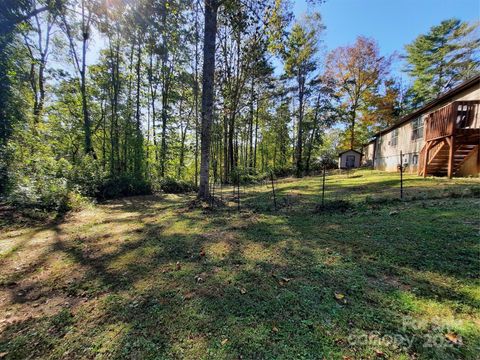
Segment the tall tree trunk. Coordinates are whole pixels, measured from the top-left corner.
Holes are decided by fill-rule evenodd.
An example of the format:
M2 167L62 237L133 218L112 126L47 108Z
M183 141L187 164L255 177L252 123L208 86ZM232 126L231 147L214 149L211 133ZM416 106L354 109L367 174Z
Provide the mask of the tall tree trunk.
M356 110L355 108L351 110L350 129L351 134L350 139L350 149L354 149L355 143L355 128L356 114Z
M258 122L259 108L258 100L257 98L256 107L255 126L254 145L254 149L253 166L255 170L257 166L257 152L258 126L259 126Z
M91 124L89 112L87 96L86 89L86 55L87 47L88 33L85 31L83 35L82 50L82 59L81 82L81 88L82 108L84 124L85 142L85 152L95 157L94 150L92 145L91 136Z
M195 185L198 186L198 182L199 148L199 102L199 73L198 69L199 59L199 25L198 21L199 5L199 0L196 1L195 16L195 58L194 81L194 95L195 117Z
M303 137L303 111L304 93L305 77L299 69L298 80L298 88L299 106L299 110L297 136L296 157L295 155L296 161L296 176L301 177L303 173L302 153Z
M224 109L223 114L224 112L223 131L223 151L224 173L224 182L227 182L229 177L229 168L228 147L228 118L226 110Z
M92 143L91 136L91 124L88 103L86 85L86 60L87 46L88 40L90 36L90 30L89 28L91 15L90 13L87 20L84 15L85 9L85 4L82 0L82 58L80 76L81 74L81 91L82 107L84 127L85 145L85 153L91 155L96 158Z
M211 129L213 120L214 86L215 58L215 48L217 28L217 19L218 5L217 0L205 0L205 13L204 44L203 55L204 59L203 66L202 93L202 119L201 142L201 155L200 178L200 183L198 195L199 199L207 200L209 197L209 175L210 155Z
M154 149L155 157L155 164L158 164L159 159L157 142L156 127L156 110L155 101L157 93L157 86L158 85L154 84L153 75L154 70L153 65L153 44L150 48L149 64L148 73L148 77L150 92L150 97L152 112L152 133Z
M39 123L42 112L44 107L45 97L46 92L45 91L45 85L44 74L46 63L46 62L43 56L42 57L41 61L40 59L39 70L38 79L39 89L39 93L38 102L34 114L36 123Z
M250 108L249 129L248 128L249 135L249 156L248 154L249 160L249 164L248 164L250 168L253 168L254 164L253 157L253 131L254 113L255 115L254 108L254 100L255 96L254 85L254 79L252 76L251 85L251 101Z
M310 172L310 168L311 156L313 148L313 145L315 138L318 126L318 119L320 102L321 92L319 92L316 103L315 109L315 113L313 122L313 126L310 138L308 145L306 161L306 173L309 174Z
M139 36L138 39L137 61L136 68L136 106L136 135L134 172L136 177L141 177L142 171L143 140L141 130L141 112L140 101L141 79L141 50L142 44Z

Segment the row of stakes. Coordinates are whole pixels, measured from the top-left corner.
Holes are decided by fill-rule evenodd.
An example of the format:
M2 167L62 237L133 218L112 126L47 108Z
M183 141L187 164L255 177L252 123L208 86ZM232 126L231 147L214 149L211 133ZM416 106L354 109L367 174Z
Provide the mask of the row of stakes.
M236 184L233 184L233 198L236 199L237 205L237 211L240 212L241 211L240 180L240 174L238 174ZM398 167L400 175L400 199L403 199L403 172L405 171L405 167L402 160L404 155L400 151L400 164ZM273 171L270 171L270 179L271 185L274 210L277 211L277 200L275 186L275 181ZM322 177L322 191L321 202L322 208L325 204L325 194L326 172L326 168L327 167L323 166ZM215 193L215 181L213 181L212 186L210 200L210 204L213 208L214 205ZM220 182L220 191L221 201L223 201L223 189L222 182Z

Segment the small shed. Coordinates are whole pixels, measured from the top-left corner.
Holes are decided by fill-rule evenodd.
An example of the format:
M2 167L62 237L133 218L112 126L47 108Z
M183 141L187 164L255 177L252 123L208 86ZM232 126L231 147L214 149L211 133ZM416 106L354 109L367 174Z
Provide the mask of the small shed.
M356 168L360 167L361 163L362 154L355 150L352 149L339 153L339 158L338 162L340 170L341 169L347 169Z

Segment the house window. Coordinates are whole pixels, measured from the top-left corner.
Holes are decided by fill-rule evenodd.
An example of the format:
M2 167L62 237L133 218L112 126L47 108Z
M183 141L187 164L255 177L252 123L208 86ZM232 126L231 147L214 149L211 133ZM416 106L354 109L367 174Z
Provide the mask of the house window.
M412 121L412 140L414 141L423 137L423 122L421 117L418 118Z
M417 156L416 154L412 156L412 165L418 165L418 154Z
M394 129L392 132L391 136L390 145L393 146L397 146L398 140L398 129Z

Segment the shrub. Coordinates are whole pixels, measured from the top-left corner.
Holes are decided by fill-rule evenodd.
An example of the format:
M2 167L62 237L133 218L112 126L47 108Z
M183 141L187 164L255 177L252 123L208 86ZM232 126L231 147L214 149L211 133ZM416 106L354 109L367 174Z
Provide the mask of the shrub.
M194 183L182 180L178 180L173 178L165 178L160 181L160 189L166 193L170 193L175 194L193 192L198 190L195 184Z
M147 195L152 194L152 187L151 183L147 180L140 178L134 176L129 174L122 175L110 177L105 178L103 182L100 186L98 190L97 197L101 199L111 199L126 196Z
M287 167L278 167L273 169L274 176L278 178L292 176L295 172L293 168Z
M62 159L58 161L50 157L44 157L40 158L36 158L31 161L22 168L11 171L10 188L8 199L10 203L19 208L35 208L50 211L57 211L64 210L67 206L70 189L69 190L68 181L66 174L69 170L69 165L68 161Z
M91 156L85 155L79 163L73 166L69 174L69 180L72 186L73 186L83 195L89 197L98 197L102 187L107 178L107 174L103 169L100 162Z

